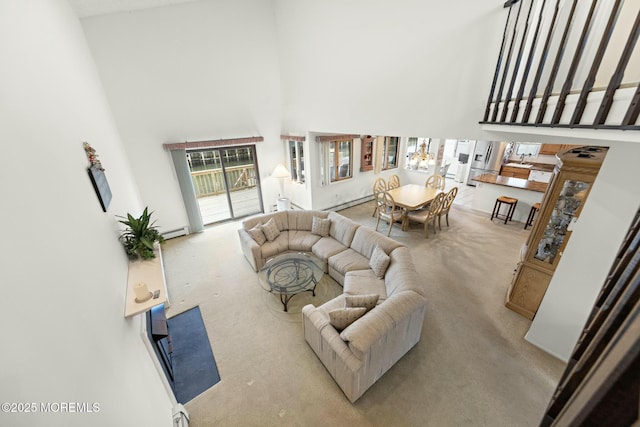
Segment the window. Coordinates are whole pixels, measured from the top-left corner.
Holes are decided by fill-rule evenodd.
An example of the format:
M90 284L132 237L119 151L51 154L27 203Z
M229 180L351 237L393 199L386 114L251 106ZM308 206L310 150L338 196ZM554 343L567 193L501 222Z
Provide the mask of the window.
M316 136L316 141L320 143L321 160L320 164L321 178L321 185L325 186L333 182L349 179L353 177L353 140L361 137L358 135L344 134L342 135L322 135Z
M406 169L427 171L430 163L433 163L433 155L429 152L431 148L431 139L427 138L409 137L407 145L407 158Z
M332 141L328 143L328 154L329 176L331 182L352 178L352 140L347 141Z
M411 167L410 163L418 149L418 138L416 137L409 137L407 140L406 157L406 161L405 168L409 169Z
M384 140L382 160L381 169L386 170L396 168L398 167L398 159L399 137L385 137Z
M288 141L290 163L291 179L299 183L305 183L304 156L303 141L293 141Z
M516 147L516 154L519 156L537 156L541 144L537 143L518 143Z
M187 159L189 166L192 171L197 171L215 169L220 168L220 159L218 151L197 151L193 152L187 152Z

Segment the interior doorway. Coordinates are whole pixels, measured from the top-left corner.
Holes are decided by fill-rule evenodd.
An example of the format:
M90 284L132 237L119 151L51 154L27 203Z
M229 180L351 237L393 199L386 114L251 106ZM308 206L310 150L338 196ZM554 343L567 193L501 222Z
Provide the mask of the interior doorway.
M263 212L263 203L261 195L258 168L254 145L214 148L187 151L186 155L197 200L204 225Z

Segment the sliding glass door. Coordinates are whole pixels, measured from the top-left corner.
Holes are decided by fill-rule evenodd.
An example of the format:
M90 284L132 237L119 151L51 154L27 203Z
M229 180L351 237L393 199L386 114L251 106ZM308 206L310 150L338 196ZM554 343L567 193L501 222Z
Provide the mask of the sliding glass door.
M263 205L261 197L259 177L254 145L187 151L187 159L191 173L192 180L204 225L263 212Z

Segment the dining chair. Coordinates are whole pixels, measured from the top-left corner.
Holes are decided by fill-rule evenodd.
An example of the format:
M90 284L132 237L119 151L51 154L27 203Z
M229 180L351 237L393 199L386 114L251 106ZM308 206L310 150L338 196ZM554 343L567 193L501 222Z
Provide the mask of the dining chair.
M376 200L379 193L387 191L386 190L386 183L384 179L382 178L378 178L374 181L373 188L373 192L374 200ZM375 217L377 214L377 202L373 212L372 217Z
M449 221L448 217L450 209L456 196L458 191L458 187L453 187L446 193L444 193L445 195L444 201L442 207L438 216L438 226L441 231L441 219L443 215L445 216L447 228L449 225Z
M377 220L375 230L377 231L381 219L382 219L389 223L389 228L387 236L390 236L391 230L395 222L403 222L405 213L404 209L396 206L392 196L385 192L381 192L376 195Z
M394 174L389 177L387 184L387 190L389 190L400 187L400 179L398 175Z
M444 190L445 186L445 180L443 176L438 174L434 174L430 176L429 176L426 181L425 186L429 188Z
M442 177L446 177L446 175L450 166L451 166L451 162L450 161L446 161L441 167L439 173Z
M434 234L437 232L436 227L436 221L438 218L444 202L445 197L445 193L439 193L430 204L428 209L408 212L406 218L408 222L412 221L424 224L425 238L428 238L429 232L429 224L432 224Z

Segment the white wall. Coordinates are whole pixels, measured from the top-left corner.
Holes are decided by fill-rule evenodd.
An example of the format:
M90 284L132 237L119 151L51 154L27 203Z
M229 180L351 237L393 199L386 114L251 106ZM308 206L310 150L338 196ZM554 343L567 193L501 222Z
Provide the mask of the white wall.
M79 402L98 403L100 412L91 414L65 413L0 413L0 425L23 426L104 426L171 425L171 403L140 335L141 317L129 319L123 317L128 262L118 239L116 215L140 209L136 185L79 22L67 4L60 0L5 0L0 3L0 55L3 59L0 75L0 192L4 201L0 216L4 234L0 240L2 305L0 322L3 326L0 371L0 402ZM86 140L98 151L114 196L108 213L103 213L87 173L88 162L82 145Z
M187 217L168 153L163 150L162 143L207 140L262 135L266 140L256 144L263 189L265 209L275 202L279 184L269 176L274 167L283 160L285 153L284 144L280 141L281 105L273 7L272 1L256 0L196 2L126 13L94 17L83 20L83 26L134 170L144 203L158 214L158 223L164 231L187 226Z
M290 130L467 139L484 139L478 123L482 118L498 54L507 11L499 1L481 0L461 4L431 0L401 0L395 1L343 0L310 1L278 0L277 7L279 54L283 93L283 125Z

